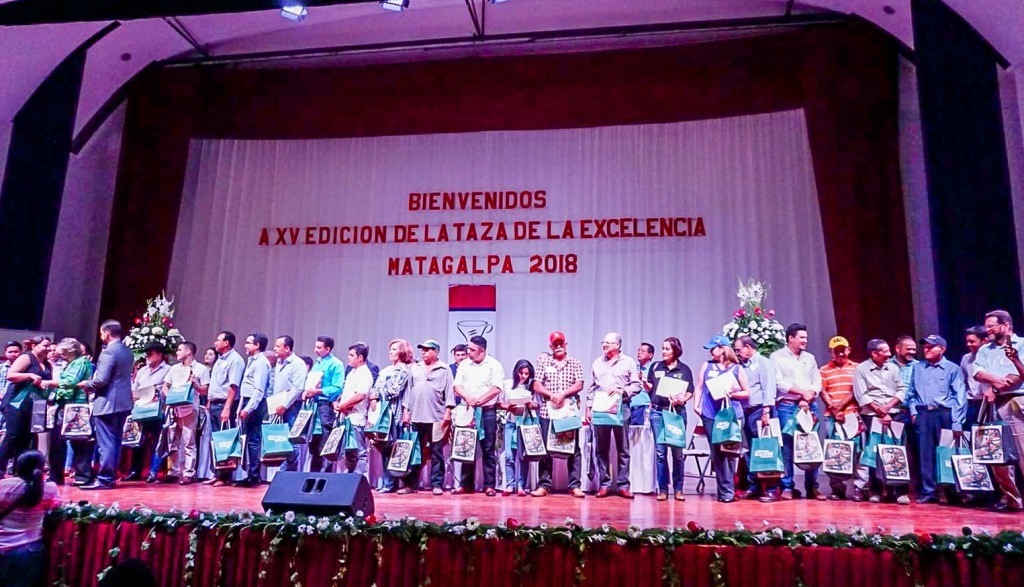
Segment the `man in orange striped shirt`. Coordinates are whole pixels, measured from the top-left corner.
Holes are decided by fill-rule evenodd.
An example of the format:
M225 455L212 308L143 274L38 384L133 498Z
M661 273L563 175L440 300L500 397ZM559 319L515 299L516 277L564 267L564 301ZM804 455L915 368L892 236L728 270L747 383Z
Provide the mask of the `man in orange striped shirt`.
M849 359L849 342L843 336L834 336L828 343L833 360L820 367L822 386L821 397L825 405L827 428L830 434L848 418L858 418L859 407L853 393L853 383L854 373L857 363ZM846 478L830 476L829 479L831 490L830 500L846 500ZM844 438L840 432L839 438Z

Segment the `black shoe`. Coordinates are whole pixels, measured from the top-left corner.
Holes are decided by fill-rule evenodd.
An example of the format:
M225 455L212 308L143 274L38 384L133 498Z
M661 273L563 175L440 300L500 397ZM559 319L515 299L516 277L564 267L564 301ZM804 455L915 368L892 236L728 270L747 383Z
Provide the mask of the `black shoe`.
M235 483L234 486L237 487L252 488L260 486L260 480L257 478L249 478Z
M938 503L939 499L935 496L922 496L917 498L916 502L918 505L931 504Z
M81 489L86 490L107 490L114 489L114 485L102 482L97 480L85 485L80 486Z
M153 473L150 473L146 479L146 483L151 484L156 483L158 480L157 475Z
M137 472L131 472L127 477L123 478L123 481L138 481L142 480L141 473Z
M159 482L163 484L173 484L178 482L180 477L176 476L168 475L163 480Z

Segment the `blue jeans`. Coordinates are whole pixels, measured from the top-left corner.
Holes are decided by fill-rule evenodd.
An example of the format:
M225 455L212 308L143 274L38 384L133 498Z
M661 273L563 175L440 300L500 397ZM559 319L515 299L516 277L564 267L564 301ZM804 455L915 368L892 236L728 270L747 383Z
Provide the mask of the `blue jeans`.
M519 456L519 451L512 448L513 443L517 443L517 434L518 428L513 415L505 424L504 431L504 452L505 490L513 492L525 488L525 475L523 471L523 464Z
M252 481L258 481L260 477L262 429L263 421L267 413L267 405L265 399L260 401L255 410L247 415L246 419L240 422L241 434L246 435L245 449L248 461L247 465L246 478ZM239 400L244 405L249 399L243 398Z
M792 434L783 434L783 449L784 473L781 483L783 490L792 490L794 486L794 465L793 461L794 443ZM776 406L781 428L785 429L790 421L794 419L799 408L795 402L779 402ZM804 487L808 495L818 490L818 468L805 471ZM810 404L810 409L813 414L820 417L820 411L816 402Z
M735 455L723 452L718 444L711 444L711 453L713 469L716 477L717 493L718 499L727 501L735 499L735 484L734 480L736 465L736 459ZM714 418L702 417L705 430L710 431L714 430Z
M16 547L6 551L0 552L0 585L7 587L35 587L41 578L45 560L45 552L43 542L38 541Z
M684 476L682 448L661 444L656 444L656 474L659 493L667 494L669 478L668 456L671 451L672 465L672 483L675 494L681 494L683 490ZM652 406L649 416L652 431L656 440L663 425L663 414L661 409L656 409ZM687 418L685 410L681 414L685 424Z

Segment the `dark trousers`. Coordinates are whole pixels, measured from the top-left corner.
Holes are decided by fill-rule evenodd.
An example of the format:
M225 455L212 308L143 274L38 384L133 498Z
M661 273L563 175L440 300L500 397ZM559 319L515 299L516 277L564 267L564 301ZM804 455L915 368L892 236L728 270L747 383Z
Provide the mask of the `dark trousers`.
M752 446L753 439L758 438L760 433L759 426L763 410L763 406L750 406L745 408L744 421L744 435L748 442L748 447ZM756 473L750 471L751 450L748 450L745 455L745 460L747 472L747 479L750 490L756 490L759 486L759 480ZM775 410L772 406L769 418L775 417Z
M302 401L296 401L293 405L286 410L282 418L285 423L291 428L295 421L302 406ZM298 459L299 451L297 447L286 460L283 466L283 470L288 471L299 471ZM309 425L312 426L312 420Z
M951 410L947 409L930 411L922 409L917 414L915 425L918 444L919 454L921 497L934 497L937 489L936 476L936 448L939 444L941 431L952 427Z
M617 490L626 490L630 489L629 472L629 463L630 459L628 435L626 426L592 425L594 439L594 443L601 489L612 489L612 481L610 473L610 453L611 439L615 438L617 454Z
M157 448L159 437L163 427L164 417L158 420L143 422L140 426L142 433L141 441L138 447L131 448L131 474L145 475L146 471L154 468L151 466L147 467L147 465L152 465L154 459L156 459L158 469L161 460L157 456Z
M261 457L262 426L267 413L266 399L260 401L255 409L247 415L246 419L240 422L240 433L246 436L245 448L247 459L246 479L253 481L258 481L260 477ZM247 398L241 400L243 406L247 402Z
M780 485L785 489L794 489L794 437L790 434L782 434L783 440L782 451L785 471ZM780 421L780 428L785 429L790 421L795 418L799 408L795 402L780 402L777 406L777 410ZM808 496L817 490L819 467L809 470L805 470L804 486ZM812 413L820 418L820 412L816 401L809 405Z
M73 454L72 467L75 473L75 481L84 484L92 481L93 474L92 467L93 441L89 439L79 439L67 441L58 434L63 426L63 409L58 409L55 427L51 432L48 454L49 472L50 479L58 484L65 484L65 467L67 460L67 453L69 443Z
M9 405L4 408L4 414L6 425L6 435L0 446L0 477L5 476L10 460L16 460L18 456L30 448L33 439L30 430L31 424L32 402L31 398L26 398L18 408Z
M221 414L226 404L226 400L211 400L209 404L209 423L211 427L211 432L231 429L235 427L235 414L231 413L227 422L221 422ZM216 470L215 475L218 479L226 481L232 477L232 469L225 470Z
M119 461L124 424L129 414L127 411L119 413L93 416L93 424L99 455L99 471L96 477L97 482L107 485L113 485Z
M331 401L316 401L316 414L313 416L320 419L322 434L313 436L309 444L309 448L311 455L311 472L320 472L325 470L325 466L332 466L331 463L320 456L321 449L324 443L334 429L337 418L337 414L334 410Z
M418 435L421 452L425 459L429 449L430 461L430 484L432 488L442 489L444 478L444 465L443 452L445 440L434 442L432 438L433 432L433 423L413 423L414 428ZM423 464L418 465L412 465L408 474L404 479L405 487L418 488Z
M538 474L538 486L550 491L552 486L552 473L554 461L565 460L568 470L568 486L569 490L580 488L581 484L582 459L580 449L580 442L577 436L574 454L565 458L551 456L550 454L540 459ZM547 439L550 432L550 419L540 418L540 425L545 444L547 447ZM575 431L577 435L583 433L583 428Z
M479 444L478 454L482 453L484 480L484 489L494 489L496 485L498 458L495 452L495 446L497 431L496 409L491 407L482 410L481 424L484 431L484 437ZM462 466L462 481L461 485L464 489L472 491L475 487L475 464L465 463Z

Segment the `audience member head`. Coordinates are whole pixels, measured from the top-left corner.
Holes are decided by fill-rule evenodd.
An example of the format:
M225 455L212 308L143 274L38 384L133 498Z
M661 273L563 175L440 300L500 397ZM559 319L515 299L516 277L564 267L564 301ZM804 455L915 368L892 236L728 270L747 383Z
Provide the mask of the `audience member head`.
M292 355L294 346L294 340L292 336L288 335L281 335L275 339L274 352L279 360L286 360Z
M401 339L394 339L388 343L389 354L389 358L393 364L403 363L410 364L414 362L414 355L411 346L407 340Z
M49 354L52 341L49 337L42 335L30 338L30 344L27 349L41 362L45 362Z
M164 361L164 348L161 344L154 342L148 344L144 349L145 363L154 368Z
M61 340L55 347L58 353L69 363L73 361L84 354L84 350L80 342L74 338L68 337Z
M554 331L549 334L549 345L553 358L560 361L566 358L567 352L567 343L565 334L560 331Z
M218 355L217 350L213 347L209 347L204 350L203 362L208 368L212 368L217 359Z
M368 347L364 344L360 343L356 343L348 347L348 365L352 367L358 367L364 365L366 362L368 354Z
M845 337L837 335L833 337L829 340L829 347L833 363L841 368L849 361L850 347L850 343Z
M268 344L268 336L260 332L254 332L246 337L245 346L245 350L250 356L254 356L259 353L265 352Z
M216 337L213 344L216 352L218 355L222 355L233 349L236 343L236 338L233 332L227 331L221 331Z
M732 346L737 357L744 361L750 360L757 351L758 346L757 343L752 336L744 334L736 338Z
M806 350L808 339L807 329L806 325L799 323L792 323L785 329L786 343L787 347L795 354L799 354L801 351Z
M331 354L335 345L335 342L333 338L328 336L318 336L314 348L315 353L319 358L323 358Z
M178 344L176 351L176 359L180 362L184 362L193 360L197 352L197 346L192 341L183 341Z
M307 370L311 370L313 368L314 364L314 359L310 356L302 356L300 357L306 365L307 366Z
M524 359L519 359L515 365L513 372L513 387L522 386L532 390L533 383L535 376L535 371L531 361Z
M481 336L472 336L467 346L467 354L469 359L476 363L480 363L486 357L487 345L487 340Z
M5 343L4 359L12 363L22 352L24 347L18 340L12 340Z
M468 346L465 344L457 344L451 350L454 362L457 364L466 359L468 355Z
M947 348L947 341L942 337L936 334L932 334L921 339L925 360L933 364L939 363L942 359Z
M993 310L985 314L984 326L987 332L989 339L997 344L1005 344L1005 338L1012 335L1013 331L1013 323L1010 314L1004 310Z
M984 326L976 325L966 329L965 334L965 345L969 353L974 354L979 350L981 346L985 344L988 338L988 334Z
M636 358L639 364L644 365L653 359L655 349L651 343L643 342L638 346Z
M891 356L889 345L884 339L872 339L867 342L866 349L872 361L878 365L880 365L889 359Z
M39 504L42 499L44 486L44 469L46 465L46 459L42 453L36 450L30 450L21 454L17 459L14 466L14 474L25 482L23 493L18 498L18 509L24 509L32 508Z
M680 340L676 337L668 337L663 342L661 351L662 359L666 365L676 362L681 356L683 352Z
M622 338L620 334L616 332L609 332L602 338L601 345L602 351L605 356L610 359L615 357L621 352L622 342Z
M101 341L105 344L115 340L119 340L122 335L122 327L120 322L111 319L103 322L100 327L99 332Z

